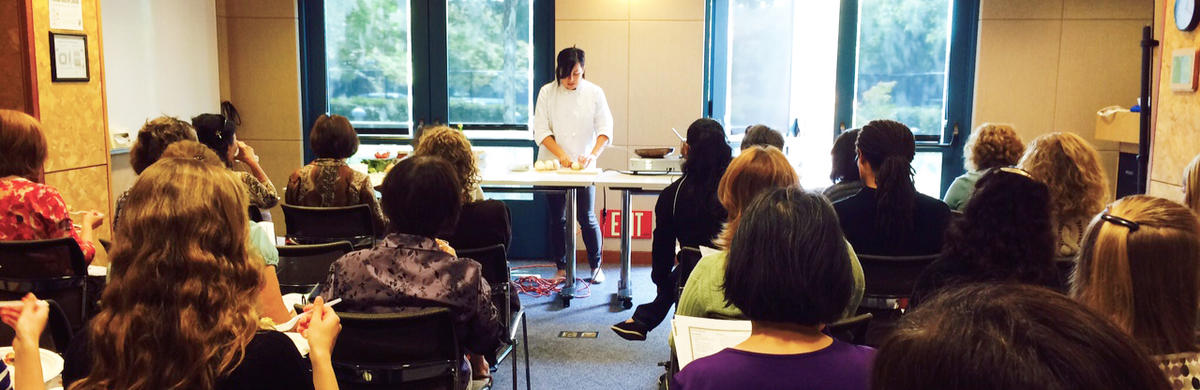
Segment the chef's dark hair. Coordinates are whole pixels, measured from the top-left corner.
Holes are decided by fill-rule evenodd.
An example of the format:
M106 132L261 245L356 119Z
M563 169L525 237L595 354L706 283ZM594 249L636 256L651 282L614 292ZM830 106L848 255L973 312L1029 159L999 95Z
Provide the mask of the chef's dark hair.
M585 54L583 50L573 46L563 49L558 53L556 62L557 64L555 72L556 74L556 83L562 79L568 78L571 74L576 64L585 67Z

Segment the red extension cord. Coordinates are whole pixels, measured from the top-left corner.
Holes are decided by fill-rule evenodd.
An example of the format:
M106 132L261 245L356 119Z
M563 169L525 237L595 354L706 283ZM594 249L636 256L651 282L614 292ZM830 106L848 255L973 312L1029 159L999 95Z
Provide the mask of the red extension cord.
M527 275L516 278L515 282L517 286L517 290L519 294L525 294L535 297L548 297L561 292L564 282L563 278L552 278L548 279L533 275ZM590 296L590 281L580 278L576 278L577 281L583 282L583 286L577 289L572 298L585 298ZM512 267L513 270L520 269L543 268L557 268L552 264L541 264L537 265L532 265Z

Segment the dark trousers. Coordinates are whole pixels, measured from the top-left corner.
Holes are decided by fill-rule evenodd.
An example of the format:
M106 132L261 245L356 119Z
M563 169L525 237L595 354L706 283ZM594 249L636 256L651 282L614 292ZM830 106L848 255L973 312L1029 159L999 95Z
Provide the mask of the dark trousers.
M583 239L586 249L588 262L592 269L599 268L601 261L601 230L594 211L595 187L591 186L576 189L576 218L582 231ZM553 256L556 260L558 269L566 269L566 238L564 234L567 226L566 205L566 197L562 194L556 194L547 195L549 206L549 217L551 224L549 234ZM569 239L574 239L574 231Z
M657 288L657 295L653 301L638 306L632 317L635 321L643 323L650 329L657 327L666 317L672 305L676 303L680 291L690 274L701 257L698 251L685 250L676 255L677 265L672 262L656 261L652 263L651 278Z

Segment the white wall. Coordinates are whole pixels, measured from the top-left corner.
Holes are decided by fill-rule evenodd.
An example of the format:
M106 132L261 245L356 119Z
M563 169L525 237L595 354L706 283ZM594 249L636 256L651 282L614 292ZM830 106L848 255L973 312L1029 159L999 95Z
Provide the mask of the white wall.
M146 120L162 115L170 115L186 120L199 113L219 111L219 83L215 3L211 1L187 0L101 0L102 30L104 41L104 72L109 129L114 134L125 132L135 134ZM133 183L134 175L129 166L127 153L112 157L112 182L113 200Z
M643 147L678 146L679 142L670 129L674 127L683 133L690 123L702 115L705 3L698 0L661 0L645 1L617 0L558 0L555 4L555 51L575 45L587 53L587 78L604 89L614 118L614 144L598 159L598 166L611 169L627 169L633 149ZM633 202L633 210L653 210L656 196L636 196ZM619 191L608 190L607 205L609 210L620 210ZM637 239L633 241L633 251L650 251L650 239ZM619 242L615 239L604 239L604 251L619 251ZM596 212L599 219L606 197L597 192ZM583 250L583 243L579 239L577 248Z

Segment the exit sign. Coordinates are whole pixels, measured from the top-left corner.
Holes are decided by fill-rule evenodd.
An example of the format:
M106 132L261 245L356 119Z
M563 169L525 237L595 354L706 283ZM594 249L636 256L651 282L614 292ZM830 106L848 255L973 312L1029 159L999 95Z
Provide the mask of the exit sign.
M635 210L631 221L630 232L631 238L638 239L650 239L653 226L653 211L639 211ZM610 211L603 222L602 230L605 237L610 238L620 238L621 226L622 219L620 211Z

